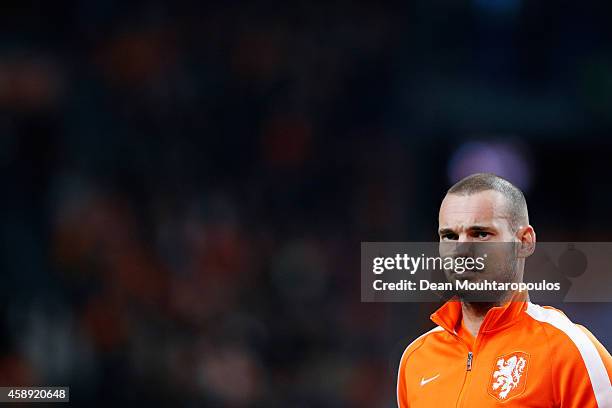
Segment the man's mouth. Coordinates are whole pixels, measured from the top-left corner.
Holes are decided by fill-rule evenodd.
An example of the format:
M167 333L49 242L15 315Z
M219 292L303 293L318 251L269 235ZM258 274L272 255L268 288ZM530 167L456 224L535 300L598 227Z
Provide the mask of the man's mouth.
M462 272L457 272L453 271L452 275L454 279L463 280L472 280L480 278L482 274L482 271L474 270L466 270Z
M475 268L465 268L460 271L452 270L452 271L454 274L459 276L464 275L477 275L482 273L484 271L481 271Z

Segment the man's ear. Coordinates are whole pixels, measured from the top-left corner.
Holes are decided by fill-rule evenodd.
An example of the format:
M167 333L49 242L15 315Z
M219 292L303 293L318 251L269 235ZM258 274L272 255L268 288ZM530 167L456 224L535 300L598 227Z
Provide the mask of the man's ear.
M528 226L521 227L517 232L516 236L519 241L519 245L518 258L526 258L533 254L535 250L536 242L536 236L534 228L530 225L526 225Z

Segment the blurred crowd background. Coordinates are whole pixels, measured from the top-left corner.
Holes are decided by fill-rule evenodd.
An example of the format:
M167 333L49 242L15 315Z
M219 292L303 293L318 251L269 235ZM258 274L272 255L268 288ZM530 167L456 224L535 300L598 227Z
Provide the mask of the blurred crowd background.
M360 303L359 285L360 241L436 241L437 209L447 188L461 177L475 171L494 171L524 188L539 241L609 241L611 229L612 32L610 3L496 0L396 2L226 2L96 1L4 2L0 16L0 168L5 187L1 202L0 385L69 385L74 403L95 406L132 402L174 406L239 407L394 407L397 362L406 344L432 326L427 317L438 305ZM587 326L611 349L610 304L561 304L571 318Z

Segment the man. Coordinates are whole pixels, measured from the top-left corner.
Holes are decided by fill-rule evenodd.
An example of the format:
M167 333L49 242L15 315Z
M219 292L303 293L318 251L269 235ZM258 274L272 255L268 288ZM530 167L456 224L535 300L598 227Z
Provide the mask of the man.
M571 322L562 312L550 307L543 307L530 303L526 292L499 292L496 299L479 299L476 293L462 292L446 303L430 317L438 326L419 337L406 348L400 361L397 386L397 398L399 408L440 407L612 407L612 357L587 329ZM449 189L442 203L439 214L439 232L441 245L455 246L454 256L464 255L468 247L488 243L511 243L516 250L511 261L501 261L480 271L469 271L461 276L451 271L446 273L449 280L466 279L477 282L483 279L505 282L522 282L525 260L534 250L536 235L529 222L526 202L522 192L508 181L492 174L475 174L460 181ZM498 261L504 257L498 254Z

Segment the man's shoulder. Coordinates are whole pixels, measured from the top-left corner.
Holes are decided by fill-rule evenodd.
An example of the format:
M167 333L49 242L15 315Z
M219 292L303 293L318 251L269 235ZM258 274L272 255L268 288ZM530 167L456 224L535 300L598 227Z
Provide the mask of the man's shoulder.
M558 339L569 339L567 340L575 339L584 335L583 327L575 323L561 310L550 306L543 306L531 303L528 303L526 314L534 321L542 327L545 331L549 340Z
M581 378L588 377L594 394L599 406L612 406L612 389L610 385L610 378L612 371L612 358L609 353L593 335L585 327L573 322L562 312L558 309L530 304L526 313L542 325L547 334L554 371L558 380L570 384L571 389L576 389L576 385L572 383L572 379L577 377L576 373L584 373Z
M407 360L408 356L415 352L427 342L435 338L441 334L445 333L445 330L441 326L437 326L422 334L415 339L407 345L402 355L401 361Z
M549 306L541 306L529 303L526 313L542 327L546 334L547 340L551 349L557 355L561 352L566 359L569 355L573 355L577 360L597 359L598 354L605 358L610 355L590 331L585 327L579 324L575 323L560 310Z

